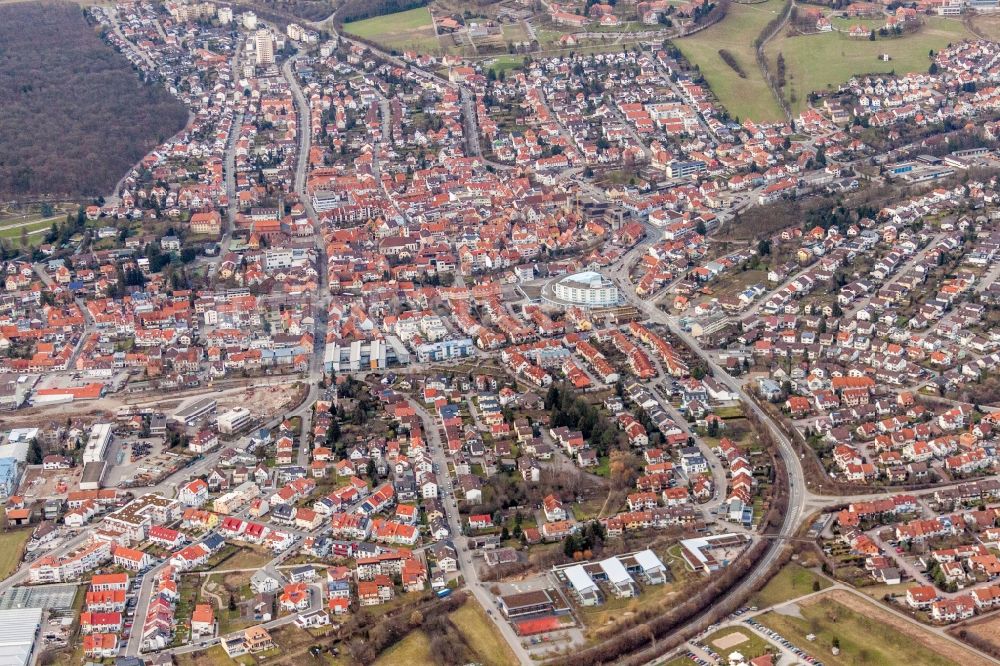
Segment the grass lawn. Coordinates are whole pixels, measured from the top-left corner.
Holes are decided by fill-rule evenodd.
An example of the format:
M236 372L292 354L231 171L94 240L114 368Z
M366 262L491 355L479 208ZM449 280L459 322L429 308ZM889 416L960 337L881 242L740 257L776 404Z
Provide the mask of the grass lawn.
M830 586L829 582L798 564L794 563L789 563L774 577L769 581L765 587L752 597L751 602L760 608L766 608L797 597L814 592L814 583L819 583L819 589L824 589Z
M175 655L175 663L179 666L229 666L234 663L252 664L257 662L248 656L240 657L235 660L230 658L219 644L202 652L186 653Z
M430 641L426 634L419 629L411 633L382 653L374 663L374 666L395 666L401 664L426 664L435 663L431 650Z
M698 65L702 74L721 103L731 114L742 119L751 119L757 121L781 121L783 117L780 107L765 82L757 65L753 43L768 22L780 12L783 6L782 0L767 0L767 2L751 5L732 3L727 15L721 22L691 36L677 39L674 43L692 64ZM719 48L725 48L732 54L746 75L743 79L719 56Z
M518 662L517 658L503 638L495 629L492 623L478 604L470 599L449 617L459 630L469 645L476 651L481 663L485 666L516 666Z
M52 227L53 220L41 220L28 223L24 223L20 226L7 226L0 229L0 238L9 239L19 239L23 234L27 234L29 238L29 244L33 242L41 243L42 232L46 231Z
M23 549L25 544L31 536L32 529L17 529L0 533L0 580L6 579L16 570L23 554Z
M742 418L745 416L742 405L738 404L719 408L713 411L719 418L726 419L733 419Z
M761 622L831 666L854 666L861 663L870 666L895 666L899 664L919 664L923 666L944 666L958 663L943 654L932 650L917 640L915 636L878 621L859 611L866 605L859 600L852 608L824 596L813 603L799 605L802 618L770 612L759 618ZM840 654L835 656L831 652L833 638L839 639ZM815 634L816 640L810 643L805 637L810 633ZM926 633L914 625L913 630Z
M782 32L769 42L766 49L767 56L772 63L776 61L778 53L783 53L786 65L788 83L784 90L794 113L804 110L809 92L827 90L845 82L855 75L893 71L898 74L926 71L930 65L929 50L941 50L950 43L972 37L961 21L939 17L926 17L924 27L918 32L894 38L881 38L871 41L864 39L852 39L841 33L833 32L802 36L790 36ZM889 54L892 59L886 63L877 57L883 53Z
M753 659L768 653L776 654L778 650L772 645L751 631L740 627L725 627L703 638L701 642L711 647L721 656L726 657L734 651L739 651L746 659ZM737 644L733 641L727 643L727 639L734 633L746 638ZM721 641L718 645L715 641Z
M487 69L494 70L498 76L502 72L508 72L523 67L525 55L505 55L496 57Z
M346 33L370 40L396 51L414 50L425 53L441 51L441 46L436 35L430 11L426 6L410 10L343 24L343 29Z

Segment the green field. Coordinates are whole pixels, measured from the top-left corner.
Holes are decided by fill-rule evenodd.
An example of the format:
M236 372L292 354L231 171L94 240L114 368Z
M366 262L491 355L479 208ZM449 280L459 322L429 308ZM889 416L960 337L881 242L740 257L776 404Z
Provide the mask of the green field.
M436 35L430 10L426 6L409 10L344 24L343 29L346 33L370 40L390 49L400 51L413 50L423 53L436 53L442 50Z
M516 666L518 662L516 657L501 635L495 630L492 623L475 601L469 600L449 616L466 641L476 652L481 664L485 666Z
M962 662L946 657L944 651L932 650L929 645L938 645L938 638L919 627L906 622L907 630L902 630L860 612L869 605L860 600L850 608L825 596L812 603L798 605L801 617L770 612L758 617L762 623L831 666L895 666L901 664L918 664L922 666L949 666ZM839 641L840 655L833 656L831 650L835 638ZM811 642L805 639L807 634L815 634L816 640ZM884 612L872 607L875 612Z
M383 652L374 662L374 666L395 666L399 664L425 664L436 663L431 652L430 640L422 630L415 630Z
M6 579L16 570L23 553L23 547L30 537L32 532L32 529L17 529L0 533L0 580Z
M751 603L762 609L811 593L815 582L819 582L819 589L824 589L830 586L829 582L798 564L790 563L784 567L768 582L766 586L751 598Z
M959 20L936 17L925 17L925 24L919 32L894 38L862 39L853 39L842 33L833 32L791 37L782 31L766 46L766 54L773 67L779 52L783 54L787 70L786 96L795 114L805 109L809 92L828 90L845 82L855 75L893 71L898 74L926 71L930 64L929 51L943 49L947 44L973 37ZM885 63L877 57L884 52L892 59Z
M523 67L525 55L504 55L496 57L487 68L494 71L499 75L501 71L508 72Z
M779 121L783 119L781 109L767 85L757 65L753 43L768 22L778 14L784 6L782 0L767 0L767 2L751 5L733 3L724 19L719 23L689 37L678 39L674 42L688 61L697 66L722 105L735 117L760 121ZM720 47L730 51L748 78L741 78L718 54Z

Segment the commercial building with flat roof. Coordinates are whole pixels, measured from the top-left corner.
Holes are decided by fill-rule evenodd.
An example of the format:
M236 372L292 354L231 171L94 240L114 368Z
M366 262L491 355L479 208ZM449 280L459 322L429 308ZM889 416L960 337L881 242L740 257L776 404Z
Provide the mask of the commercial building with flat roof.
M621 304L621 297L618 287L610 280L598 272L592 271L585 271L560 278L553 283L549 283L543 291L543 300L558 305L575 305L587 308L598 308L613 307Z
M192 425L204 416L217 409L217 400L210 398L198 398L198 399L188 402L178 409L171 415L171 419L176 422L186 425Z
M550 613L555 609L555 596L547 590L537 590L521 593L504 595L499 598L500 609L506 617L511 618L522 617L530 615Z
M0 664L7 666L25 666L31 662L32 654L41 623L42 617L42 608L20 608L8 610L0 610Z
M220 433L227 434L231 434L239 430L249 424L251 419L251 414L248 409L241 407L236 407L218 416L217 423Z
M112 440L112 429L113 425L110 423L98 423L92 426L88 440L85 446L82 460L84 464L103 461L107 451L108 447Z

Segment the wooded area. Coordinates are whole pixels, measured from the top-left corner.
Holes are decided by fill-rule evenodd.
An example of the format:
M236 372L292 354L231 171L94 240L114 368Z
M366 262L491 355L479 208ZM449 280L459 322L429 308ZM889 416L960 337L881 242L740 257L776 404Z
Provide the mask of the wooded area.
M33 2L0 6L0 97L3 101L0 116L0 200L40 194L76 197L108 195L122 176L152 148L184 127L188 110L159 84L144 83L128 61L100 38L76 4Z

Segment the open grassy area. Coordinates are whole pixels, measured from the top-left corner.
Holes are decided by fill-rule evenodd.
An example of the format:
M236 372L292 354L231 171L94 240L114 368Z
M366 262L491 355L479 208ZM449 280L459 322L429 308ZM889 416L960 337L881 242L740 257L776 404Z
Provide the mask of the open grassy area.
M254 569L261 568L271 560L273 556L263 551L248 547L241 547L230 557L220 562L215 569L222 570L247 569Z
M461 606L458 610L451 614L450 618L468 643L476 652L483 666L516 666L518 662L517 658L501 635L500 636L483 610L475 601L470 600Z
M773 578L769 581L767 585L751 598L751 603L761 608L766 608L797 597L814 592L814 582L819 584L819 589L825 589L830 586L829 582L807 569L795 563L789 563Z
M240 664L253 664L257 662L250 656L239 657L235 660L229 657L219 644L201 652L179 654L175 656L175 663L179 666L229 666L235 663Z
M777 654L777 649L769 643L750 630L739 627L726 627L715 632L702 639L702 643L708 645L725 658L736 650L747 659L753 659L768 653ZM740 636L743 640L736 643Z
M431 650L430 641L427 635L421 630L415 630L398 642L382 653L374 663L375 666L395 666L401 664L428 664L435 663Z
M424 53L437 53L442 49L436 35L430 10L426 7L409 10L344 24L343 29L346 33L373 41L387 48L399 51L414 50Z
M1000 40L1000 15L992 14L980 14L969 17L969 22L973 31L985 38L993 40Z
M759 618L762 623L780 633L786 638L831 666L854 666L862 663L871 666L894 666L900 664L919 664L923 666L943 666L965 662L966 656L950 643L905 620L892 618L891 623L880 621L883 611L862 601L857 596L844 593L835 600L828 593L798 605L801 617L770 612ZM839 641L840 655L833 655L831 650L835 638ZM805 637L810 633L816 635L816 640L810 643Z
M765 82L757 64L753 42L768 22L780 12L783 6L782 0L767 0L767 2L752 5L732 4L727 15L721 22L694 35L676 40L675 44L689 61L699 67L702 74L721 103L731 114L740 118L761 121L778 121L782 119L780 107ZM731 53L747 77L742 79L719 55L719 48L725 48Z
M23 550L24 546L32 534L32 529L16 529L0 533L0 580L6 579L16 570L23 554Z
M495 71L498 75L502 72L508 72L523 67L525 55L504 55L496 57L488 67L488 69Z
M853 39L843 33L833 32L801 36L789 36L783 31L767 44L766 54L773 67L779 53L783 53L787 72L787 83L784 92L795 114L804 109L810 92L827 90L845 82L855 75L886 72L905 73L926 71L930 65L929 50L941 50L949 44L972 36L959 20L937 17L924 17L925 24L918 32L894 38L862 39ZM879 60L879 55L885 53L892 58L887 62Z

